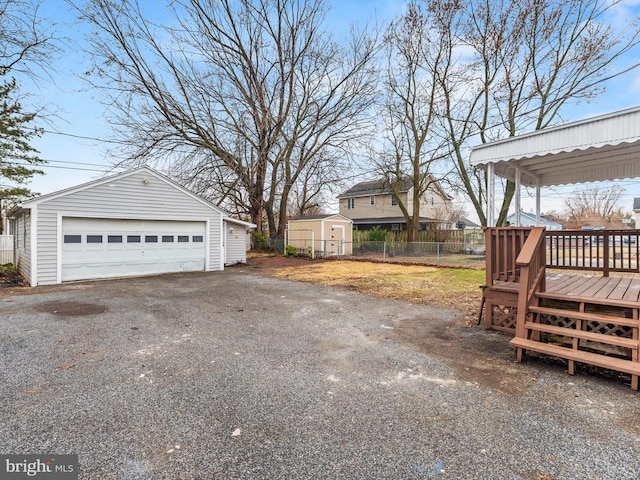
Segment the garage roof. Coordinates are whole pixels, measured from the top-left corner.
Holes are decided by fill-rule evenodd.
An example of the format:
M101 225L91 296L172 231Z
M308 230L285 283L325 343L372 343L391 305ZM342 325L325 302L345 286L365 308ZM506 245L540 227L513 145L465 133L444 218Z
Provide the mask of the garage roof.
M470 159L471 165L486 170L489 164L494 164L495 174L514 181L517 167L521 172L521 184L528 186L547 186L640 177L640 106L558 126L474 147L471 152Z

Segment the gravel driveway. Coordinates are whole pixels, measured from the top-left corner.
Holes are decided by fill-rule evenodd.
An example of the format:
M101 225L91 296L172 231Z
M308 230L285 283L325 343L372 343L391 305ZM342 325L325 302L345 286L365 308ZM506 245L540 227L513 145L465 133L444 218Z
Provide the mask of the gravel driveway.
M223 271L41 287L28 291L0 291L0 454L79 454L81 479L446 479L640 479L640 396L621 382L584 375L569 377L559 367L532 361L518 366L505 336L479 328L460 327L459 312L358 295L335 289L258 277L246 266Z

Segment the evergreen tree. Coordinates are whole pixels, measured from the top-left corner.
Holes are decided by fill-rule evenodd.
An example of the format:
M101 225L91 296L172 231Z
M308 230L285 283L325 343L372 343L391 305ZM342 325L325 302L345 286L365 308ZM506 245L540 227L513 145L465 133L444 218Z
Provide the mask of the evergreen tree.
M17 84L14 78L3 82L0 86L0 234L3 233L3 217L10 204L18 201L22 198L32 196L32 192L24 186L32 176L45 173L35 167L46 162L37 156L39 152L28 143L34 138L39 137L42 133L40 129L30 126L36 117L36 113L23 113L21 105L17 100Z

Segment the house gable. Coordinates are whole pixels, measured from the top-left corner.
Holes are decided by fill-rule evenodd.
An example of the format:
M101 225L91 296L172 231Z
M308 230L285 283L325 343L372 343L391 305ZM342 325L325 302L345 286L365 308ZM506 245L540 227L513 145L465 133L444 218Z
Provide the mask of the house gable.
M224 211L203 199L174 181L147 166L138 168L92 181L76 186L27 200L22 203L23 208L29 208L33 206L58 200L71 196L75 198L82 198L82 192L91 191L90 195L101 192L103 188L108 188L108 193L121 193L126 198L131 197L133 188L141 193L147 193L143 189L154 182L158 182L169 187L166 191L171 193L173 199L176 194L172 190L177 190L184 195L208 208L216 211L221 214L225 215ZM127 188L127 191L122 191L122 187ZM156 185L154 190L160 189ZM116 191L120 188L120 192Z

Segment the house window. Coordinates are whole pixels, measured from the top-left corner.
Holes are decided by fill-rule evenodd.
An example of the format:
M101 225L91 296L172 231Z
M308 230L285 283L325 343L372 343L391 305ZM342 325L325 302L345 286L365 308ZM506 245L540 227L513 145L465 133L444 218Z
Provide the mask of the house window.
M192 241L196 243L202 243L203 241L203 236L199 235L196 235L192 236Z
M399 231L400 229L400 225L396 223L394 224L392 224L391 227L392 231Z
M355 207L355 199L353 198L348 198L347 201L347 209L354 209Z
M139 235L128 235L127 238L127 243L140 243L141 241L141 236Z
M370 205L375 205L375 197L376 196L372 195L370 197Z
M148 235L146 236L145 237L145 243L157 243L158 241L158 237L154 235Z
M179 235L178 238L178 243L188 243L189 241L189 237L188 235L184 236L185 235Z
M395 195L392 195L391 198L391 205L393 206L397 206L398 204L397 199Z
M87 235L87 243L102 243L103 241L103 236L101 235Z
M81 235L64 235L64 243L81 243Z
M169 243L174 242L174 236L172 235L163 235L162 238L162 242L165 243Z
M108 240L107 238L108 243L122 243L123 241L123 236L121 235L108 235Z

